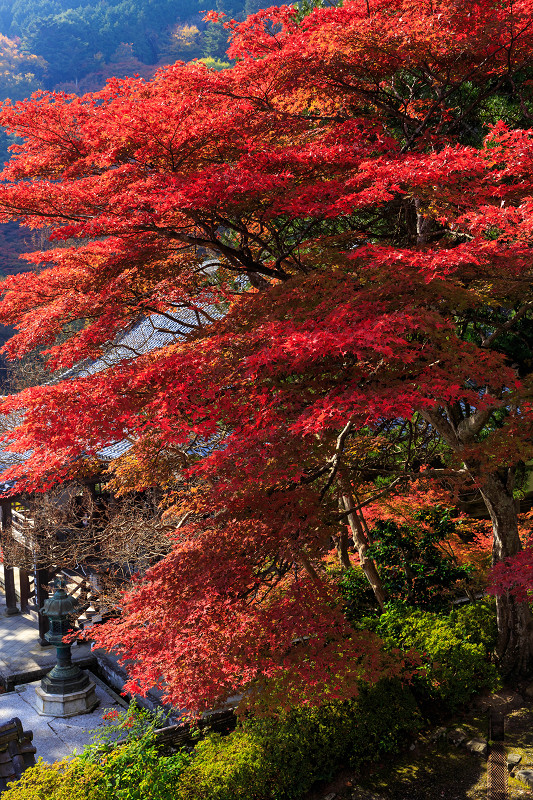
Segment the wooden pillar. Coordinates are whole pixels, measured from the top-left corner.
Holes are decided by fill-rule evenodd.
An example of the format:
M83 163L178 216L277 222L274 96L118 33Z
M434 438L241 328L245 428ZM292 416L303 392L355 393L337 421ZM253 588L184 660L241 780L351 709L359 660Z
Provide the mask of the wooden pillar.
M1 531L3 548L4 564L4 585L6 601L6 615L13 615L19 613L17 606L14 578L13 566L9 561L9 552L6 553L6 549L5 544L11 536L11 525L12 521L11 512L11 500L5 499L0 502L1 516Z
M50 577L48 568L37 568L35 571L35 596L37 608L39 611L38 619L39 635L39 643L43 646L50 646L49 642L44 637L49 628L49 622L48 617L44 616L40 611L49 595L47 587Z
M22 612L27 613L29 610L30 588L30 583L28 571L25 569L19 568L20 597L20 608Z
M6 615L14 615L20 613L17 604L16 593L15 588L13 567L4 563L4 585L6 601Z

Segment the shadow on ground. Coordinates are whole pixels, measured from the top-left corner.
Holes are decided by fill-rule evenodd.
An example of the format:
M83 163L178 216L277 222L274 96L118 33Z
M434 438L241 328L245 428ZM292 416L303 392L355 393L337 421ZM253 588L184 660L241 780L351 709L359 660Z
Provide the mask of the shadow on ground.
M348 770L338 775L337 779L326 786L318 787L305 798L309 800L487 800L487 762L485 758L469 753L462 747L456 747L444 738L434 742L429 732L420 736L413 749L394 759L371 764L365 772L357 774ZM509 711L506 717L505 736L505 747L508 753L517 753L523 758L518 768L533 768L533 705L528 701L525 707ZM458 727L465 731L469 738L487 738L488 715L477 707L450 722L447 728ZM533 797L533 791L510 775L509 782L509 800L525 800Z

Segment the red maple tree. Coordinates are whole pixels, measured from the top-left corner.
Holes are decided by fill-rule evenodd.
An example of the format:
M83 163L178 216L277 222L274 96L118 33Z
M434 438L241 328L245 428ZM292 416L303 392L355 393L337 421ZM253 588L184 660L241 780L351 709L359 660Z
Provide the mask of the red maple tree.
M386 601L358 510L357 457L378 432L387 440L410 424L409 439L388 463L391 477L420 477L420 451L410 445L422 429L439 442L439 463L426 462L425 480L459 479L479 489L492 519L496 562L521 549L513 491L517 470L531 458L531 232L533 133L528 129L533 101L528 69L533 51L533 3L486 0L351 0L339 8L317 9L303 19L293 6L262 11L232 29L233 68L217 74L198 63L173 65L151 79L111 80L103 91L81 97L44 94L2 109L0 122L19 137L0 187L1 217L53 228L52 238L68 245L29 256L41 270L7 279L0 308L2 320L19 328L6 348L13 357L47 345L51 370L63 370L85 358L96 358L127 323L154 312L187 320L183 339L146 355L136 355L98 374L36 386L4 401L3 411L21 416L10 438L13 447L29 453L23 485L37 490L72 474L78 459L127 436L134 446L115 466L115 486L125 491L158 483L172 491L175 510L189 517L175 533L175 548L125 597L122 616L96 633L98 642L135 661L131 680L143 688L160 679L174 704L200 709L238 689L269 683L308 700L355 693L357 678L392 670L375 641L349 629L320 568L321 557L348 527L379 603ZM498 598L499 657L506 673L528 670L533 656L532 622L527 605L508 594Z

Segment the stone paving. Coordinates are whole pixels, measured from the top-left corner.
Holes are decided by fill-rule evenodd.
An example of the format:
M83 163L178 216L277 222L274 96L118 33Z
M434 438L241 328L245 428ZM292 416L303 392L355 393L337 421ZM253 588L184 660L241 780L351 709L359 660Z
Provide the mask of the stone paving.
M76 750L80 752L92 739L94 730L102 724L102 714L111 708L119 708L117 702L98 684L95 691L101 704L91 713L65 719L41 716L37 713L35 689L41 682L37 681L33 683L17 686L15 691L0 694L0 722L4 722L14 717L20 718L25 731L33 730L33 744L36 748L36 760L40 757L50 763L70 755Z

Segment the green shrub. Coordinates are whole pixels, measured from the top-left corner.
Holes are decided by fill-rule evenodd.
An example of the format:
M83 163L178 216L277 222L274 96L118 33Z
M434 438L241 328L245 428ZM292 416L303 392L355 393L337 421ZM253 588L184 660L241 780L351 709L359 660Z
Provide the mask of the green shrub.
M98 766L81 764L79 759L74 758L56 762L51 765L39 759L36 765L26 770L19 781L12 782L2 794L2 800L107 800L106 796L101 790L99 784L102 774Z
M340 766L350 765L360 767L366 762L401 749L407 737L419 728L420 716L412 694L397 681L383 681L375 686L362 686L358 700L318 708L293 710L278 718L248 720L227 737L211 734L198 743L192 756L184 752L168 757L160 757L154 744L153 724L138 709L118 716L118 722L101 731L81 756L51 765L41 763L25 772L23 778L9 789L5 800L293 800L303 795L316 781L329 779ZM111 746L117 735L125 737L125 741Z
M373 542L367 554L376 562L386 594L392 601L403 602L406 598L410 605L437 612L446 607L458 581L469 581L470 567L456 564L442 549L442 545L456 532L457 526L453 518L453 510L437 505L430 508L422 508L415 514L412 523L400 524L392 520L378 520L372 531Z
M179 786L175 796L176 800L192 800L198 798L209 798L209 800L257 800L267 796L275 777L266 762L263 742L255 737L249 731L239 730L224 738L216 734L211 734L197 744L192 761L182 774Z
M488 598L480 602L465 604L451 611L449 615L450 622L460 629L464 638L473 643L477 643L483 646L488 656L495 650L497 641L497 625L495 603L494 598Z
M114 712L114 722L97 730L92 744L86 747L80 758L82 764L99 766L100 772L98 788L106 800L173 800L178 784L180 775L190 760L190 756L183 751L169 757L161 757L155 742L155 729L165 723L164 715L153 715L132 704L125 713ZM117 738L121 743L116 744Z
M367 616L377 616L378 608L375 596L361 567L356 566L345 570L340 575L338 581L339 589L343 600L345 617L354 625L358 626Z
M495 667L489 660L495 641L495 615L493 606L489 601L457 609L448 614L431 612L404 607L391 607L380 618L375 630L392 645L407 650L414 648L422 657L423 667L412 689L423 704L429 701L440 703L451 709L455 709L469 700L473 694L487 688L494 689L498 684L498 675Z
M329 779L341 765L361 766L366 762L401 749L407 736L419 729L420 717L413 695L397 681L384 681L374 687L362 687L358 700L348 703L338 703L317 709L297 709L280 718L248 721L227 737L211 736L198 744L192 761L182 774L176 800L283 800L300 797L317 781Z
M182 771L191 758L186 753L160 758L155 747L148 748L131 742L114 748L97 763L90 763L82 757L76 757L49 765L40 760L35 767L27 769L20 780L12 783L2 796L3 800L174 800Z
M137 742L133 741L113 748L108 755L101 758L99 766L101 771L98 788L104 800L173 800L181 773L190 759L187 755L181 753L167 757L161 757L155 745L147 746L146 742L141 740Z
M49 765L40 760L36 766L26 770L21 780L12 784L2 799L15 800L174 800L182 771L192 759L185 751L165 758L160 755L155 744L154 729L162 720L132 706L126 713L116 714L116 722L98 730L92 744L79 756ZM116 744L117 736L122 740Z

